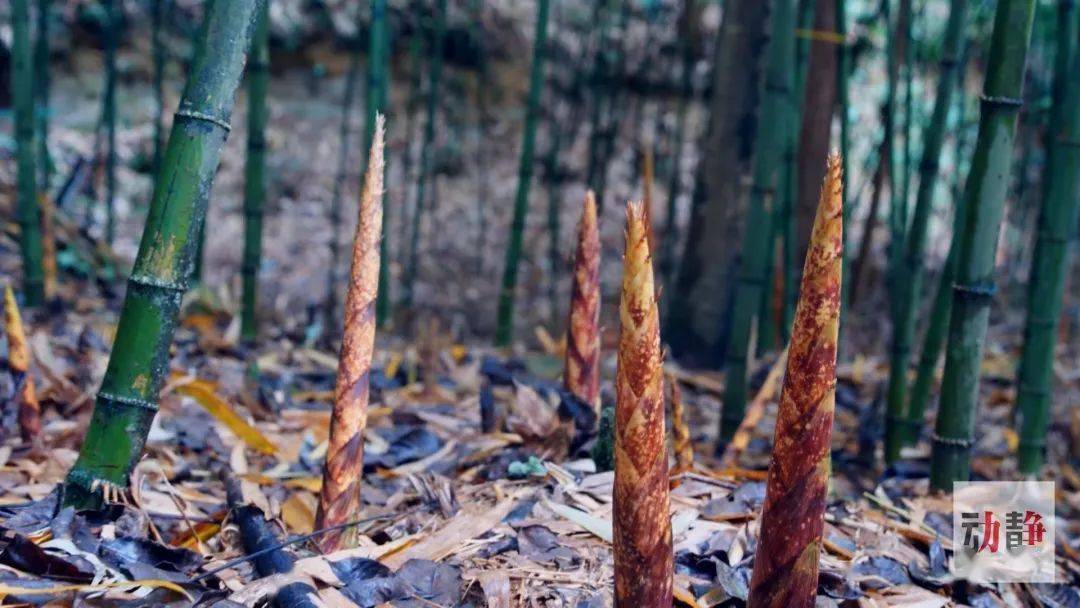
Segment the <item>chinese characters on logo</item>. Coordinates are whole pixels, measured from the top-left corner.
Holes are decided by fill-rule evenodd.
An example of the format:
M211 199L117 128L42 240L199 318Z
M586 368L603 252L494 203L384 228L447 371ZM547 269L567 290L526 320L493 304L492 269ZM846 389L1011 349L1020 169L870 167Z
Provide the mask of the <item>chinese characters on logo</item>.
M1022 550L1024 546L1036 546L1043 543L1046 531L1042 515L1036 511L1028 510L1024 512L1013 510L1005 513L1005 550L1013 553ZM993 511L985 510L981 514L976 512L961 512L964 535L963 548L978 552L986 550L996 554L999 550L1001 522Z
M1013 582L1055 582L1053 482L968 482L955 484L953 498L953 543L955 548L952 570L959 577L982 583Z

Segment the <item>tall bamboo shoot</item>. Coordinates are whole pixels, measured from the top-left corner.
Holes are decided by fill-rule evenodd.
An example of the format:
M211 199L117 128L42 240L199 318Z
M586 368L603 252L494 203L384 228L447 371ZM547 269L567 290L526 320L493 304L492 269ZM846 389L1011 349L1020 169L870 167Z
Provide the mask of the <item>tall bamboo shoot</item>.
M342 344L339 359L328 448L315 523L317 529L338 525L355 518L360 506L360 486L363 467L363 440L369 396L369 378L376 330L375 313L380 263L379 243L382 231L384 163L383 148L384 133L382 116L377 115L360 204L358 223L353 245L349 287L346 295ZM351 527L323 534L317 541L320 549L326 553L351 546L355 542L356 529Z
M830 450L835 400L837 339L838 335L842 262L842 189L841 160L837 154L829 156L827 171L806 257L788 355L787 369L775 429L773 455L769 470L749 599L751 607L814 607L818 582L818 563L824 525L824 512L830 472Z
M658 314L652 264L642 203L628 203L620 314L620 333L616 379L615 438L615 478L613 491L615 584L615 604L617 608L672 605L673 551L668 490L668 455L665 442L665 414Z

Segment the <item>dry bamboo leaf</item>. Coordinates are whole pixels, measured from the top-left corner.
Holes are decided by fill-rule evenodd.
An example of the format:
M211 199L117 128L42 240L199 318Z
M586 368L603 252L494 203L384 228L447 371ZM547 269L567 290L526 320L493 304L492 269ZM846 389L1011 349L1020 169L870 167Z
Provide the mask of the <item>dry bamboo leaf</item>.
M614 534L612 524L610 520L604 519L574 508L558 503L548 501L544 504L556 514L573 522L585 530L593 534L606 542L612 543Z
M304 492L294 492L281 504L281 518L292 533L306 534L314 531L315 511L315 502L311 494Z
M221 397L216 392L216 383L200 379L195 379L175 384L173 390L177 393L191 397L213 417L223 424L245 444L255 450L265 454L273 454L277 451L275 446L253 426L245 420Z
M438 561L461 549L466 542L491 530L509 513L516 501L512 497L508 497L492 507L475 504L465 506L442 527L418 542L400 551L380 559L383 563L392 569L396 569L411 559L424 559Z
M754 430L764 416L766 404L773 398L787 360L788 350L786 346L769 371L764 382L745 412L744 417L728 445L721 459L721 466L725 468L737 465L738 458L749 444Z
M194 601L191 595L181 586L171 581L159 579L142 579L131 581L117 581L94 584L62 584L49 587L33 588L26 588L4 584L0 584L0 600L10 595L31 596L54 595L68 593L79 593L110 590L115 589L126 589L142 587L153 588L164 588L184 596L188 601Z
M477 575L477 579L484 593L487 603L488 608L510 608L511 604L511 592L510 579L508 575L505 571L482 571Z
M693 449L690 431L686 422L681 393L678 382L673 376L669 375L668 382L670 388L672 420L672 445L676 461L676 466L672 476L692 469L694 460Z

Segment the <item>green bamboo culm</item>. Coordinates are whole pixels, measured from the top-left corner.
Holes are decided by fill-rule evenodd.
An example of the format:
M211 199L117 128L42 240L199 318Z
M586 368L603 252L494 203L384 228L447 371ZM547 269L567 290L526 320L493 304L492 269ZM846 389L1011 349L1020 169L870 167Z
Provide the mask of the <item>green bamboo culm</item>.
M899 190L901 205L899 209L901 213L900 222L901 227L906 229L908 225L908 211L910 200L911 165L913 156L912 137L915 127L913 88L915 68L915 53L914 26L915 14L913 8L913 1L901 3L901 10L905 12L901 17L904 27L904 43L903 72L904 76L902 140L902 146L901 165Z
M675 131L672 137L672 155L668 186L665 231L660 244L660 271L670 293L674 293L675 271L677 267L676 253L677 249L677 203L682 187L681 173L686 125L687 111L693 95L693 74L695 58L692 40L697 0L684 0L683 14L680 23L679 49L681 57L680 80L680 89L677 102Z
M248 75L248 125L244 193L244 242L242 260L241 338L247 341L255 341L258 331L257 303L258 273L261 266L262 244L262 232L266 186L265 168L266 164L266 139L265 132L268 119L268 113L266 101L269 71L269 30L268 1L262 7L256 21L247 69Z
M782 279L785 269L782 263L779 269L776 258L778 248L782 259L785 233L781 224L785 220L783 208L786 201L779 198L766 219L769 224L763 232L768 236L768 243L765 249L764 275L762 281L762 287L758 313L756 318L757 332L756 353L758 357L765 356L777 343L777 331L782 322L783 306L778 314L774 314L774 297L778 278ZM786 190L789 172L786 162L780 166L777 182Z
M911 0L901 0L900 13L894 24L892 17L891 0L882 0L882 17L885 23L887 39L886 50L886 97L883 110L883 148L885 155L881 161L885 163L885 174L889 189L888 226L889 238L886 280L890 315L895 319L896 311L895 299L892 292L894 271L898 267L903 245L904 227L903 217L904 207L901 201L899 183L897 178L895 141L897 136L897 95L899 87L899 78L902 61L901 53L897 52L897 46L904 33L902 18L906 14L905 5L910 5Z
M44 303L44 278L42 262L42 247L37 196L35 153L34 72L29 32L29 0L13 0L11 7L13 37L11 53L11 80L16 140L16 190L18 222L20 226L20 245L22 254L24 305L30 308Z
M1035 0L999 0L996 9L983 93L978 135L964 194L967 209L958 255L940 404L933 439L930 480L932 489L951 490L953 481L965 481L969 478L975 414L979 393L980 369L990 306L995 290L993 280L994 262L1008 181L1017 118L1022 102L1020 98L1026 57L1031 34Z
M885 434L885 458L887 463L898 462L906 437L911 436L910 421L906 414L910 346L914 339L918 304L921 300L927 232L932 210L940 157L946 132L946 122L959 74L957 70L966 20L967 0L952 0L944 35L938 73L937 93L931 118L924 131L922 159L919 168L919 182L915 205L900 265L894 269L894 297L897 307L892 342Z
M106 216L105 239L107 244L112 245L115 237L116 152L116 50L119 25L118 21L117 0L104 0L105 16L104 48L105 76L105 85L103 110L106 133L105 208Z
M614 0L597 0L593 6L592 20L596 27L594 57L590 78L591 105L590 110L590 130L588 142L588 161L586 173L586 187L593 188L597 198L598 214L603 208L603 186L606 172L602 157L604 145L604 95L607 88L610 69L609 44L609 32Z
M488 131L488 103L489 71L485 35L482 29L483 0L473 0L471 9L472 15L471 31L477 50L477 65L475 81L475 106L476 112L475 161L477 166L483 168L487 157L484 136ZM488 173L479 169L476 173L476 202L477 224L475 271L478 276L484 272L487 235L487 225Z
M166 56L164 44L162 37L162 26L166 10L166 0L153 0L151 7L151 38L153 65L153 86L155 102L154 138L152 166L153 176L157 175L160 168L164 134L164 75Z
M797 197L797 154L806 76L808 69L810 41L809 33L812 29L816 10L815 0L798 0L796 12L794 70L794 88L786 96L784 124L790 125L783 135L772 212L766 216L767 228L764 232L770 242L765 250L764 272L757 321L757 353L762 356L776 346L776 335L779 328L780 342L788 342L797 294L798 269L796 259L796 216L794 212ZM778 282L780 289L780 310L774 311L774 288ZM775 258L778 249L781 255L778 265Z
M34 93L37 121L38 169L39 173L38 186L43 193L49 194L51 181L52 163L48 148L50 111L49 28L51 0L37 0L37 33L34 49Z
M418 121L417 112L421 90L423 36L415 31L409 38L409 82L405 113L405 126L404 130L406 142L403 146L401 164L402 168L401 175L403 180L407 183L412 183L413 172L413 150L416 139L415 128ZM408 241L410 223L403 205L399 223L398 242L399 252ZM404 188L405 194L409 194L408 188Z
M407 310L412 307L416 281L419 270L419 245L422 220L425 210L425 188L430 177L440 90L446 25L447 0L437 0L433 40L430 50L431 60L426 105L426 118L420 155L420 164L413 210L412 224L404 279L402 305Z
M796 208L798 199L798 154L810 50L810 39L809 32L813 31L816 9L816 0L799 0L796 28L803 33L796 38L795 80L794 88L788 100L790 126L787 130L785 148L783 152L783 169L778 180L777 189L782 216L779 227L783 254L782 263L782 284L781 316L779 325L781 342L785 344L789 341L799 289L799 277L802 269L798 249ZM769 292L769 282L765 290Z
M619 0L620 10L618 15L617 28L614 33L614 39L604 46L605 52L610 52L613 56L607 60L609 68L606 92L602 97L605 108L602 112L602 119L600 161L595 183L591 185L595 191L599 215L602 211L606 193L608 167L614 154L615 142L620 124L618 106L622 89L619 83L626 77L626 42L631 6L631 0Z
M847 21L846 0L836 0L835 27L839 42L837 46L837 69L836 73L837 103L837 112L839 127L839 145L841 156L841 168L844 179L850 179L848 154L850 137L849 102L848 82L850 67L850 51L847 39ZM843 229L842 233L843 245L841 300L839 334L837 345L842 350L843 343L844 317L849 306L850 286L850 255L847 241L850 227L851 213L848 202L847 189L843 187L841 194Z
M341 247L339 228L342 222L342 199L348 172L352 113L354 104L356 85L359 78L361 58L361 47L358 43L351 56L346 79L339 126L339 150L338 163L328 211L328 221L331 231L329 242L329 261L327 267L327 289L323 313L324 330L328 337L339 324L337 313L339 295L337 290ZM357 30L359 33L361 10L357 8Z
M925 413L944 344L952 305L952 286L959 246L959 236L965 221L960 160L967 157L965 144L968 127L965 117L966 100L962 88L957 93L954 157L957 161L954 180L951 186L951 198L955 203L951 232L952 237L946 260L940 273L917 366L915 379L912 384L908 404L904 414L907 418L905 444L910 445L917 444L924 426ZM960 83L962 83L972 42L968 40L962 53L958 70Z
M1080 80L1076 76L1080 67L1080 12L1070 0L1061 0L1058 10L1057 56L1055 62L1054 96L1047 138L1049 149L1043 176L1043 188L1038 232L1030 272L1024 340L1019 365L1016 410L1019 426L1018 469L1022 475L1036 475L1042 469L1052 400L1051 388L1055 347L1068 263L1069 238L1077 223L1077 215L1080 208L1080 111Z
M728 442L744 417L747 393L747 372L751 329L761 301L767 255L770 200L776 201L775 193L778 186L778 175L787 131L794 126L787 123L791 116L788 107L795 83L792 65L795 58L795 0L777 0L772 17L771 41L768 46L764 93L761 106L760 128L756 137L752 184L750 193L742 259L736 290L731 330L726 348L726 379L719 433L718 449Z
M499 296L495 345L500 346L510 346L513 335L514 309L518 271L521 254L533 168L536 126L543 83L544 65L549 9L549 0L539 0L538 5L534 40L532 64L519 168L518 181L506 258Z
M370 5L369 51L368 58L368 78L364 150L369 150L375 133L378 113L386 115L388 94L388 47L387 0L371 0ZM383 327L388 319L390 312L389 267L388 242L386 226L388 214L384 213L382 217L383 226L380 244L380 261L378 281L378 293L376 305L376 323L378 327Z
M64 484L62 504L84 509L100 506L102 483L125 487L130 473L141 455L157 406L158 394L168 371L168 356L182 298L187 288L193 266L196 240L205 215L207 201L229 127L233 98L241 77L255 22L264 0L213 1L206 14L201 36L164 154L161 173L156 180L148 215L117 327L112 352L80 454Z
M564 259L560 249L561 219L561 195L559 165L559 152L562 133L557 118L549 124L550 142L543 161L547 183L548 204L547 210L548 254L549 275L547 286L551 325L557 326L560 313L557 288L561 275L561 267Z

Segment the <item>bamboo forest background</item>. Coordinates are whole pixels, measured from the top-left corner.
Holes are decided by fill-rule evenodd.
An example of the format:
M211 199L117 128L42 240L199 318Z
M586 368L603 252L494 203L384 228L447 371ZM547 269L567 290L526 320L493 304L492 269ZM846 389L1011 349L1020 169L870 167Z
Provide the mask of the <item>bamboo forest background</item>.
M310 344L333 342L345 263L340 249L356 204L365 146L377 106L389 116L387 196L378 318L387 335L413 335L420 319L436 319L459 340L534 341L537 327L556 337L564 330L574 229L586 187L595 189L600 213L602 318L613 318L619 282L622 202L647 197L655 237L665 341L680 361L719 369L731 362L739 379L749 356L777 350L786 342L822 168L818 159L830 149L842 150L845 169L845 316L840 359L849 362L872 356L891 359L886 415L902 419L910 399L919 419L945 332L954 232L963 225L960 202L971 160L995 3L986 1L798 2L789 16L757 3L635 1L577 2L393 2L359 6L341 1L313 8L283 0L269 6L269 56L251 65L251 87L268 68L264 110L242 89L232 122L243 126L256 107L267 130L259 139L228 137L195 264L198 294L230 310L259 309L260 324L244 314L243 337L296 337ZM190 63L204 8L199 1L34 3L34 93L40 164L37 180L56 202L54 214L87 243L61 242L56 257L61 272L103 278L103 291L112 299L136 252L164 139ZM1075 19L1055 2L1038 2L1024 76L1023 101L998 246L992 263L999 290L991 326L1004 332L999 348L1017 349L1036 241L1061 83L1055 81ZM244 148L257 151L266 179L245 179ZM794 45L784 65L761 51L770 39ZM1070 294L1061 310L1063 337L1077 325L1077 304ZM247 218L261 221L262 242L241 247ZM910 392L901 370L922 351L922 362ZM729 402L746 402L744 381L728 382ZM886 449L895 459L904 430L889 428ZM7 49L2 68L14 76L18 64ZM737 406L724 413L732 429L742 417ZM4 163L5 183L14 184L14 164ZM43 282L31 264L27 285ZM4 95L18 105L18 84ZM244 192L245 183L262 185L263 192ZM15 130L3 144L13 154Z
M731 84L761 82L750 60L739 75L727 75L715 61L743 61L717 52L721 2L610 1L592 4L552 1L546 61L535 119L536 137L518 277L513 326L526 339L539 324L555 335L564 322L573 231L587 182L599 195L604 262L601 266L603 305L610 310L617 301L622 202L643 196L642 175L650 162L658 260L671 313L673 347L714 363L727 340L746 221L745 180L749 179L754 130L776 125L755 125L756 94L727 91ZM419 315L434 314L461 336L493 336L519 175L518 152L526 116L529 63L536 12L529 2L389 2L388 112L391 123L387 201L388 298L399 330ZM945 110L937 187L930 187L926 243L919 256L928 272L914 317L922 316L949 248L954 201L961 189L973 143L993 2L972 1L951 49L944 41L950 3L927 0L904 3L910 23L889 36L882 2L845 2L847 171L850 314L845 340L881 340L875 328L886 283L894 195L914 206L926 126L931 119L942 57L956 55L959 92ZM333 245L348 232L341 219L353 217L362 163L370 28L368 8L340 2L305 10L303 3L283 1L272 5L265 227L261 273L267 334L326 331L317 313L328 301L328 267L345 272ZM112 242L121 275L134 256L150 190L160 123L171 119L201 16L202 3L180 1L52 4L48 32L52 69L39 73L48 79L49 187L62 195L60 209L93 238ZM1025 99L999 259L1006 302L1019 306L1033 253L1057 20L1054 2L1040 2L1027 72ZM209 209L200 283L235 305L240 296L243 135L229 138ZM835 104L836 61L812 61L813 54L836 51L834 5L802 1L796 20L796 89L808 94L806 112ZM806 235L820 170L816 159L794 162L807 176L790 180L795 245L788 260L780 228L768 286L783 293L778 320L756 328L761 349L782 339ZM89 193L70 188L71 168L99 155ZM879 169L882 137L891 131L895 195ZM889 44L901 47L902 70L891 81L886 53ZM805 134L839 148L839 117L828 131ZM725 114L727 132L709 136L709 111ZM734 2L731 18L753 23L755 9ZM891 85L897 88L890 120L881 116ZM234 123L244 125L247 106L241 92ZM62 251L60 261L76 271L83 261ZM115 36L108 30L108 10L119 11ZM116 44L115 70L106 70L112 40ZM786 127L798 146L800 121ZM847 354L886 347L861 343ZM691 206L714 208L692 215ZM791 276L772 277L775 267ZM158 87L165 112L159 116ZM777 160L792 163L790 151Z

